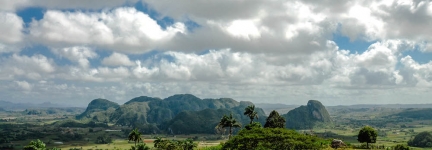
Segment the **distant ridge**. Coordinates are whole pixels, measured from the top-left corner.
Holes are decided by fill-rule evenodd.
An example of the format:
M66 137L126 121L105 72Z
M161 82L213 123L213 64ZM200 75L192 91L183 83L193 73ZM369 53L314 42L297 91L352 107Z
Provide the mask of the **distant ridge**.
M378 108L376 107L385 108L432 108L432 104L428 103L430 104L364 104L346 105L328 106L326 107L331 108L341 107L356 108Z
M0 101L0 105L3 109L8 110L21 110L37 108L55 108L64 107L68 107L68 106L57 104L56 104L49 102L44 102L39 104L29 103L15 103L7 101Z

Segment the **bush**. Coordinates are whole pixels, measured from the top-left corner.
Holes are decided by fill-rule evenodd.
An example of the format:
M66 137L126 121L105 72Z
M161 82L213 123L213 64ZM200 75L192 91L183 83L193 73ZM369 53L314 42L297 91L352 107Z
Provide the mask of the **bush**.
M27 150L34 150L45 149L45 143L44 143L38 139L36 141L32 141L28 144L30 145L25 146L24 149Z
M240 131L238 135L232 138L223 145L223 149L233 149L231 150L240 149L320 149L324 147L323 143L329 143L322 139L315 136L311 136L298 133L295 131L282 128L254 128L250 130L244 129Z
M218 146L205 147L199 150L222 150L222 145L216 145Z
M95 142L97 144L105 144L112 143L112 139L110 137L102 136L98 136Z
M400 144L399 144L395 146L394 149L395 150L409 150L410 149L409 146Z
M186 150L192 150L197 147L197 143L194 143L192 139L187 139L182 141L168 140L162 140L161 138L157 138L154 142L154 147L159 149L168 150L179 150L177 149Z
M131 150L150 150L150 149L145 143L141 143L136 146L137 147L133 146L131 148Z

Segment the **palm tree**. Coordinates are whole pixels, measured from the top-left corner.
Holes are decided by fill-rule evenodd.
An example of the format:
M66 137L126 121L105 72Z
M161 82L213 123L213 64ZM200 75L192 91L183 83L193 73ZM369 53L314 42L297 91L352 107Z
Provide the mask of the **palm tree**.
M163 142L161 137L156 137L156 140L154 140L153 144L154 142L154 147L157 148L161 148L161 143Z
M256 111L255 110L255 105L249 105L251 106L247 106L245 109L244 115L247 115L250 119L251 120L250 123L251 125L253 122L253 121L255 118L258 119L258 115Z
M220 128L224 128L229 127L229 139L231 138L232 134L232 128L236 128L241 127L241 125L237 120L233 118L232 114L229 115L231 116L228 116L224 115L221 119L221 120L217 126L215 127Z
M135 129L130 132L128 138L129 141L134 141L135 143L135 148L138 141L139 144L139 140L140 141L142 140L141 135L141 134L136 127Z

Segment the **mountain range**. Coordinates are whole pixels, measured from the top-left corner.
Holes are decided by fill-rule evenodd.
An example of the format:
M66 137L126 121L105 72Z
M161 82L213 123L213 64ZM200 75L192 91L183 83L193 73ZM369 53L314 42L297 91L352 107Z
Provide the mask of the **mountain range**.
M121 105L105 99L95 99L90 102L85 112L77 116L76 119L84 121L89 121L111 123L122 126L126 126L140 128L143 133L154 133L165 132L177 134L215 133L215 127L218 123L223 115L233 114L233 117L245 126L250 122L249 117L243 115L244 110L247 106L254 105L252 102L244 101L239 102L230 98L208 99L201 99L191 94L177 94L164 99L146 96L142 96L134 98ZM287 127L296 129L306 127L313 127L316 122L331 123L330 117L326 109L319 101L312 100L305 106L301 106L290 111L295 113L288 113L283 116L287 117ZM255 121L264 124L267 117L262 108L256 107L255 110L259 117ZM265 105L261 104L256 106L266 106L271 107L271 105Z

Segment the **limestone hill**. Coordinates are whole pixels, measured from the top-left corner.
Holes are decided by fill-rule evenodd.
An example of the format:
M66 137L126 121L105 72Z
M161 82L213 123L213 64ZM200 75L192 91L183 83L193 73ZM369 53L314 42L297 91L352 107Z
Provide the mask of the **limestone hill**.
M320 123L332 123L330 116L328 112L324 106L319 101L315 100L309 100L307 104L307 106L301 106L290 111L287 114L283 115L286 119L286 126L287 128L296 129L309 129Z
M98 122L109 122L109 117L116 109L120 107L120 105L114 102L104 99L93 99L88 105L87 109L81 114L76 117L77 119L82 120L90 120Z
M190 94L177 94L164 99L143 96L134 98L120 106L106 106L106 103L101 103L102 106L97 107L93 105L100 101L94 102L92 101L86 111L82 114L77 116L77 119L84 120L88 120L98 122L108 122L124 126L129 126L146 128L144 132L148 132L153 133L162 130L167 130L163 127L170 127L174 128L179 125L178 121L171 121L175 118L183 122L187 122L189 120L195 120L200 117L199 122L214 124L214 118L219 121L219 119L223 116L223 112L226 114L232 113L239 116L243 115L244 108L254 103L243 101L239 102L229 98L211 99L202 99ZM259 108L255 108L261 118L265 119L265 115L263 110ZM203 133L203 132L196 130L192 130L187 133ZM205 127L206 130L214 131L214 125L212 128L208 127ZM218 110L216 109L224 109L224 111ZM202 116L202 114L207 114L207 116ZM219 112L219 113L212 112L214 111Z

